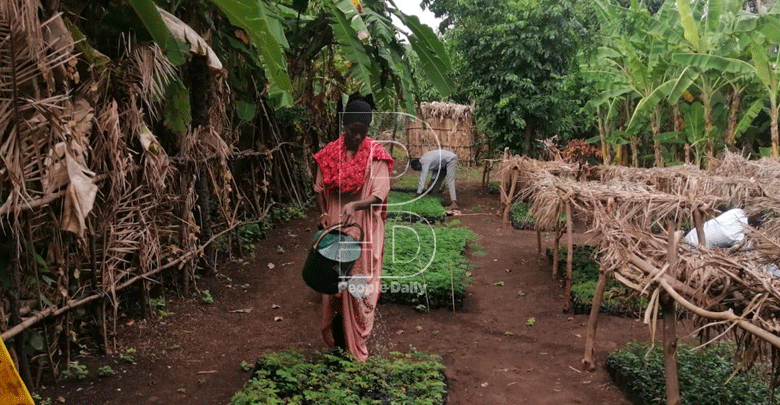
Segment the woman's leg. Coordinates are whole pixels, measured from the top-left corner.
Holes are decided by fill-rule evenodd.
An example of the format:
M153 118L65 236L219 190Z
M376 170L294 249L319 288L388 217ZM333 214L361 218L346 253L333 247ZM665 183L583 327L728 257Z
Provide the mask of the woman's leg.
M340 313L334 317L332 325L332 331L334 342L335 347L339 348L346 351L346 345L344 333L344 325L342 317Z

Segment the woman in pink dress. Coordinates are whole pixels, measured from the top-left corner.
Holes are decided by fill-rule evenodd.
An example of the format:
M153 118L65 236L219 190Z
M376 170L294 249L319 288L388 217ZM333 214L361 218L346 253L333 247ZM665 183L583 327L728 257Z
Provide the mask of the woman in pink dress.
M357 223L364 231L362 254L353 267L351 273L350 287L333 295L323 295L323 338L329 345L339 347L347 351L360 361L365 361L368 356L367 342L374 323L374 314L380 291L383 256L387 198L390 187L389 176L394 160L379 143L366 136L371 122L373 101L357 94L351 96L342 118L344 132L340 138L328 144L314 155L318 168L315 187L317 206L321 213L319 226L323 228L338 223ZM343 230L355 238L359 238L359 231L352 227Z

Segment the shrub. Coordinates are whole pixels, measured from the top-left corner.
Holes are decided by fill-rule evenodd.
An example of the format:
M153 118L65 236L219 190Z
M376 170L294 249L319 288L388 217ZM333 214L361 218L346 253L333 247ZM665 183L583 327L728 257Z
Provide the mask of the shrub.
M454 296L456 309L462 307L465 290L470 279L467 275L468 261L461 253L474 233L465 228L448 225L430 227L424 224L412 224L389 221L386 228L386 238L382 280L384 293L379 296L383 301L408 304L413 306L424 305L432 308L441 307L450 307ZM417 290L398 293L392 293L396 285L408 285L425 286L423 291ZM403 278L396 277L410 276Z
M767 403L768 385L761 373L754 369L750 371L736 373L733 364L734 344L721 343L701 350L693 351L684 344L678 345L677 352L678 375L683 405L713 405L762 404ZM606 368L619 387L624 390L634 404L653 405L665 403L665 385L662 344L658 343L651 349L647 343L629 343L626 347L613 351L606 360ZM773 404L780 404L780 400L776 398Z
M444 404L446 400L446 382L441 357L414 351L407 354L392 352L389 357L372 356L364 363L330 354L319 354L309 359L299 352L265 353L257 362L253 376L249 383L231 399L231 405L300 404L336 405L350 404L373 405L387 404L432 405Z
M431 222L442 222L446 215L446 211L438 198L425 196L415 200L416 196L412 193L390 192L388 199L388 204L403 204L401 205L392 205L388 207L388 216L392 218L398 218L406 221L415 222L420 221L420 216ZM407 213L409 212L416 213L419 217Z

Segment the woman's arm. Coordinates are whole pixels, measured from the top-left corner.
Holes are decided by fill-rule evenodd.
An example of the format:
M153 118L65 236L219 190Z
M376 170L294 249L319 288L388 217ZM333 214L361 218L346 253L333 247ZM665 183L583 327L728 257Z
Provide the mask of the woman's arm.
M321 171L317 170L316 178L315 183L315 203L319 213L320 213L318 225L319 229L323 229L330 225L327 210L327 206L325 202L325 193Z
M351 219L356 211L371 209L372 205L379 204L382 202L379 198L373 195L369 195L369 196L363 199L345 204L342 208L342 215L346 217L349 220L346 222L351 222Z

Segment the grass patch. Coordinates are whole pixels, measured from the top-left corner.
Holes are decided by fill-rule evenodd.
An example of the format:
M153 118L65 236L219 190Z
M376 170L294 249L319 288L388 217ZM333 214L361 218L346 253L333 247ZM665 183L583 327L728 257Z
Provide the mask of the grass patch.
M723 343L695 351L683 344L677 345L678 373L682 403L688 405L710 405L767 404L768 384L761 372L755 369L745 372L735 373L733 361L734 345ZM627 395L634 404L653 405L665 403L665 384L662 345L657 342L652 349L645 343L629 343L626 347L613 351L606 360L606 368L616 383ZM780 404L780 400L776 397L773 404Z
M405 221L414 222L420 221L420 216L431 222L442 222L446 215L446 211L438 198L425 196L415 200L416 195L412 193L390 192L388 198L388 204L401 204L388 206L388 217L401 219ZM419 217L407 213L409 212L416 213Z
M468 269L468 261L462 254L469 240L475 236L473 232L466 228L454 226L453 221L447 224L430 227L425 224L388 221L386 228L386 236L382 282L384 292L379 298L385 302L401 303L414 306L425 305L430 308L451 307L454 295L456 308L462 307L466 288L470 279L466 274ZM399 291L400 286L426 286L422 290L418 288Z
M418 405L437 405L446 403L446 379L444 373L445 368L439 356L413 351L407 354L392 352L388 357L372 356L364 363L328 354L316 354L311 359L298 352L267 353L258 359L253 376L245 387L233 396L230 405L303 404L332 405L354 404L367 405L398 404Z
M574 312L578 314L586 314L590 313L599 274L599 266L594 247L587 245L574 245L572 267L572 287L571 296ZM636 295L634 291L609 277L602 299L600 312L620 316L632 316L643 311L647 307L648 301L646 297ZM566 273L567 254L568 248L562 245L559 249L559 277L564 278ZM548 257L552 258L552 250L547 250Z

